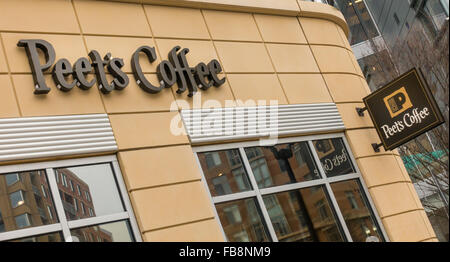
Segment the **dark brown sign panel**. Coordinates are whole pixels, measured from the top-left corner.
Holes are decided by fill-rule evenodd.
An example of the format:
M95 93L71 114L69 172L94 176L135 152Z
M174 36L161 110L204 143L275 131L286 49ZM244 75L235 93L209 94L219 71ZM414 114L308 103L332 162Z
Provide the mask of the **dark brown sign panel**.
M388 84L363 99L364 102L377 131L385 150L391 150L409 141L444 122L443 117L432 94L426 85L421 74L414 68Z

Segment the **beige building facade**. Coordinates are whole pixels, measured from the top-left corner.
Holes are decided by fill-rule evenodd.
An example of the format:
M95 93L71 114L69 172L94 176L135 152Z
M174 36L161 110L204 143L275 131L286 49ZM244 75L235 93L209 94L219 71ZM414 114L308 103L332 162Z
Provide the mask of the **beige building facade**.
M24 1L0 0L0 174L5 175L43 163L112 156L115 175L123 178L122 202L132 204L125 209L123 219L129 219L135 240L150 241L233 241L226 226L227 209L220 209L222 199L211 191L204 164L209 156L201 156L207 150L226 150L231 143L237 147L254 146L259 137L236 137L229 139L196 140L192 133L178 135L171 131L174 119L181 119L183 110L190 112L212 106L202 102L214 100L213 108L245 107L244 100L276 101L280 107L326 104L336 106L344 128L296 132L296 128L280 135L280 141L307 141L311 152L317 149L316 139L339 138L345 141L348 155L354 163L354 178L359 179L365 205L383 241L438 241L397 151L374 152L371 144L381 142L369 116L359 117L354 108L363 106L362 100L370 91L347 40L349 31L342 14L332 7L323 4L293 0L160 0L101 1L83 0L28 0ZM43 39L53 45L57 59L66 58L71 64L96 49L102 57L107 53L124 61L123 71L130 80L126 88L105 94L99 91L97 82L88 91L75 87L69 92L59 91L52 78L51 69L44 73L50 93L34 95L33 75L25 49L16 45L21 39ZM176 45L190 49L186 59L191 66L216 59L222 67L220 78L227 79L223 85L199 91L191 98L186 92L177 94L178 84L154 94L144 92L136 81L130 61L137 48L144 45L155 47L157 58L152 64L142 55L140 60L143 73L153 83L158 83L157 66ZM83 151L70 150L72 145L59 144L60 149L52 149L45 154L49 144L27 152L26 148L40 142L35 140L16 147L12 146L15 132L22 132L19 122L41 123L34 132L37 137L51 129L38 130L54 117L104 115L103 121L111 126L113 147L109 148L103 140ZM291 239L271 220L276 212L268 209L260 215L269 240ZM336 221L347 221L347 217L337 195L328 199ZM358 226L341 223L336 228L343 236L340 240L359 241L351 231ZM323 186L329 194L339 180L324 180ZM0 231L3 241L18 237L8 230ZM261 210L265 191L255 190ZM67 222L69 229L81 226L80 219ZM314 207L308 203L308 193L301 192L307 210ZM19 230L28 238L34 234L32 228ZM0 191L1 203L8 204L8 194ZM90 186L90 193L95 200L95 191L103 188ZM224 162L224 154L209 161ZM93 217L101 217L103 211L96 208ZM235 239L253 240L239 234ZM364 207L357 200L352 208ZM88 225L100 223L92 217ZM318 240L334 240L318 235ZM57 202L58 192L53 192L53 199ZM93 69L87 79L95 78ZM246 219L243 214L233 222ZM288 196L282 196L277 201L283 202ZM311 153L316 160L321 159L316 153ZM244 159L247 168L253 164ZM276 168L268 164L270 173ZM284 225L292 225L288 217ZM41 52L41 64L46 59ZM304 169L296 166L292 172ZM318 167L319 172L324 173L324 167Z

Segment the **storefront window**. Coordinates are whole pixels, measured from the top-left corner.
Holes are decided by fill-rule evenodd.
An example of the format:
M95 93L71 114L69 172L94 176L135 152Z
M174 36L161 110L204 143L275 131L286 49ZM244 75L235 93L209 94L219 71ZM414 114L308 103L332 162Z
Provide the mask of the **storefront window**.
M102 164L98 165L92 165L77 167L63 167L55 170L65 178L61 181L71 181L68 183L58 184L58 189L62 192L61 199L68 220L75 220L90 217L102 216L117 213L125 211L124 210L111 167L109 164ZM82 194L78 194L68 187L63 184L69 184L72 183L77 186ZM77 208L81 204L81 211Z
M319 187L309 188L280 193L273 195L268 195L263 198L271 220L279 241L288 242L301 242L324 241L345 241L338 228L336 220L323 187Z
M217 211L229 241L238 242L266 242L270 240L258 208L254 198L237 200L216 205Z
M5 231L5 227L1 211L0 209L0 233Z
M360 175L357 170L343 136L335 135L334 137L318 136L313 140L302 141L294 138L282 139L278 145L260 147L257 142L249 142L245 148L238 144L201 147L195 149L214 203L227 240L235 242L248 241L316 242L369 241L385 241L375 213L372 208L360 181ZM224 179L221 183L221 194L217 194L217 183L212 177L204 156L211 152L221 152L221 163L228 162L225 157L232 152L234 156L239 156L235 162L246 182L240 182L236 179ZM237 190L239 183L244 190ZM211 147L218 150L210 151Z
M135 240L133 240L132 231L128 222L126 221L122 221L118 222L110 223L105 224L87 227L80 228L71 230L71 234L74 242L131 242Z
M314 162L310 151L306 142L302 142L266 147L260 147L246 148L245 151L259 188L265 188L300 182L307 181L319 178L319 174ZM259 154L254 154L255 151L260 152Z
M336 183L332 183L331 186L350 233L354 242L378 242L383 240L380 230L368 206L369 206L365 198L362 193L361 186L357 180L352 180Z
M55 206L53 200L46 195L42 190L50 187L44 170L37 170L35 171L19 172L0 174L0 192L6 192L0 195L0 232L4 232L27 228L53 224L58 223L58 219L53 215L55 212Z
M234 193L247 191L251 190L250 184L246 173L238 150L225 150L223 151L201 153L198 155L203 171L208 182L210 193L211 191L212 196L219 196Z
M37 242L80 241L110 242L117 241L131 241L140 240L140 238L131 208L115 157L105 157L26 164L9 167L0 167L0 192L11 192L7 194L0 194L0 241ZM26 171L28 167L35 168L37 165L42 169L35 171ZM11 170L15 168L20 169L15 172L2 172L2 170ZM88 234L89 238L84 238L83 233Z
M48 234L37 236L30 237L12 240L9 242L63 242L64 240L61 233L51 233L53 234Z
M336 176L354 173L356 172L351 162L350 156L341 138L336 139L331 139L319 140L313 141L314 146L323 168L327 177L331 177Z

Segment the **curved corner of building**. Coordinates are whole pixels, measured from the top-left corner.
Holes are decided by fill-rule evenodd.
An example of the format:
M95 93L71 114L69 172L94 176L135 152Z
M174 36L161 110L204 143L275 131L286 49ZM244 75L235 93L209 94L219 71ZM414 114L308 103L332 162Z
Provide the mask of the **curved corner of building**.
M219 10L228 11L233 11L259 13L277 15L293 16L315 18L323 19L332 21L342 28L347 37L349 34L349 28L343 15L339 10L332 6L326 4L299 0L287 0L283 1L263 0L256 1L250 0L140 0L139 3L146 4L150 4L198 8ZM125 2L136 3L136 0L121 0L121 2Z
M326 4L320 3L297 0L300 9L299 16L302 17L318 18L332 21L341 27L347 37L349 36L349 28L347 23L343 15L339 10L332 6Z
M205 136L183 132L176 134L170 125L180 119L183 131L200 130L195 124L202 124L203 114L193 105L200 94L220 104L212 116L219 116L229 101L279 101L280 128L276 130L285 143L302 143L323 178L297 188L321 186L335 198L329 183L362 181L359 207L366 205L373 219L372 233L378 230L386 241L435 241L436 236L398 152L374 152L372 144L380 141L368 113L361 118L354 109L364 107L362 99L369 94L370 90L348 40L349 28L342 13L331 5L298 0L140 0L52 1L30 1L25 13L32 18L18 24L7 15L17 13L24 6L13 0L0 1L0 84L3 94L0 101L0 182L7 183L1 175L41 168L46 170L77 165L91 165L108 162L121 182L121 194L127 201L127 211L137 217L127 215L137 240L161 242L170 241L227 241L228 236L222 226L216 204L260 196L255 176L250 182L233 182L236 187L242 186L242 193L229 198L212 195L209 190L216 185L206 180L201 162L207 167L231 163L231 159L214 158L212 153L234 149L243 175L253 173L243 147L256 147L261 134L244 136L237 132L229 136L224 124L223 135ZM86 50L97 50L103 54L109 52L127 62L122 71L131 80L136 69L129 63L142 45L156 46L161 60L181 46L190 48L189 63L219 61L224 68L219 77L226 79L221 88L205 90L192 97L167 87L157 95L142 89L140 80L129 82L129 88L106 95L96 88L85 90L74 88L70 94L60 92L49 74L44 76L52 90L48 95L35 95L32 75L24 50L17 48L18 39L41 38L54 44L59 56L66 57L72 62L86 56ZM348 150L349 171L338 179L328 177L320 167L321 156L315 151L313 141L330 140L342 141L341 148ZM149 64L142 68L149 81L158 83L156 67ZM38 19L41 14L35 9L54 14L58 24ZM329 142L328 160L341 158L340 151ZM217 178L218 186L226 176L221 170L211 168L211 180ZM253 127L255 119L248 117L245 122L236 121L236 126ZM348 231L346 239L364 242L368 231L362 231L361 239L354 238ZM266 191L266 195L291 191L294 187L285 186L282 190ZM2 234L0 240L18 238L14 233ZM274 170L283 170L273 152ZM57 173L51 182L54 192L58 191ZM348 228L342 213L338 218L342 228ZM245 191L245 183L253 183L254 192ZM181 102L186 102L192 110L181 110ZM330 206L341 212L335 199ZM311 208L322 206L315 198ZM347 201L346 192L341 190L343 202ZM343 206L351 211L359 209L357 202L355 208ZM118 13L122 18L123 23L116 23ZM271 220L266 211L264 223ZM271 238L278 240L273 228ZM299 162L307 163L300 154ZM205 103L198 109L204 109L209 104ZM230 168L229 175L236 176ZM59 208L64 213L62 203Z

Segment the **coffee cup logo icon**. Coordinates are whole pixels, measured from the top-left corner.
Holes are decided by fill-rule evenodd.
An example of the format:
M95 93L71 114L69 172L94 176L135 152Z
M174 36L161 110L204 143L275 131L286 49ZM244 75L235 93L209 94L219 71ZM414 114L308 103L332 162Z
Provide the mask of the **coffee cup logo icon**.
M406 110L412 107L412 104L407 92L406 91L405 87L402 87L391 94L387 96L383 99L388 111L390 114L391 118L392 118L400 114Z

